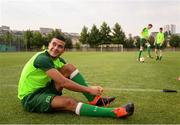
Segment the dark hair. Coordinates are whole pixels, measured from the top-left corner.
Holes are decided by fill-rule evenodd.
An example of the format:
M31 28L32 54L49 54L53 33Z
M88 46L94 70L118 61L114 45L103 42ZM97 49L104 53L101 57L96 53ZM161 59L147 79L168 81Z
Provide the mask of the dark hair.
M161 28L160 26L160 30L163 30L162 26Z
M66 39L65 38L63 35L58 35L56 36L53 37L55 38L65 42Z
M147 25L153 27L153 25L151 24L149 24Z

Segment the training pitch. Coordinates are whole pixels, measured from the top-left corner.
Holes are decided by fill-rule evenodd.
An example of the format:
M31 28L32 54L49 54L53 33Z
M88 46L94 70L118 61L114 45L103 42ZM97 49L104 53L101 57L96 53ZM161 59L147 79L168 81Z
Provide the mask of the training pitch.
M24 111L17 97L17 89L19 77L23 66L34 53L34 52L15 52L10 53L0 53L0 124L24 124L34 124L38 123L43 124L133 124L172 124L180 124L180 81L177 80L180 75L180 52L165 52L161 62L154 59L150 59L145 56L145 63L136 62L137 52L66 52L63 56L67 62L75 65L80 71L91 85L100 85L105 88L104 96L117 96L116 101L111 104L110 107L116 107L121 106L129 102L134 102L135 106L135 112L131 117L124 119L103 118L78 116L73 113L68 112L48 113L49 114L41 113L31 113ZM84 102L88 102L81 93L72 92L64 89L63 93L67 96L72 96L78 100ZM177 93L162 92L163 89L168 89L177 90Z

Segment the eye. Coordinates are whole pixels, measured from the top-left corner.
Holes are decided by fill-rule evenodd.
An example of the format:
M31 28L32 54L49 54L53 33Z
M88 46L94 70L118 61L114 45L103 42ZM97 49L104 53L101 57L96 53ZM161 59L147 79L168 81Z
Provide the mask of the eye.
M59 48L63 49L65 47L61 45L58 45L58 49Z
M51 44L54 46L56 46L56 43L54 42Z

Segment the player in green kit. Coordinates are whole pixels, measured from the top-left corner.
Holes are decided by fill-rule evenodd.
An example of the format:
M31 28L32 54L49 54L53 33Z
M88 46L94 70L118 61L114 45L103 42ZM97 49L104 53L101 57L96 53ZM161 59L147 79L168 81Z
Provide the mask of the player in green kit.
M141 34L140 47L139 54L138 55L138 59L136 60L140 61L141 56L145 46L146 44L147 48L148 54L151 59L152 57L150 53L151 50L151 46L149 42L148 43L149 39L149 29L150 29L154 26L152 24L148 24L148 27L146 27L142 30Z
M162 58L162 46L164 42L165 39L163 31L163 28L160 28L158 34L156 36L155 48L156 60L161 60ZM158 53L159 51L159 55Z
M71 64L66 63L64 59L60 57L64 52L65 48L65 40L63 36L57 36L52 39L48 46L47 50L39 52L32 57L25 65L21 74L18 87L18 97L21 101L24 109L30 112L49 112L65 110L75 112L77 115L84 116L109 117L116 118L126 117L132 115L134 111L134 103L129 103L124 106L116 108L112 108L100 107L98 106L103 106L112 102L116 98L112 97L106 98L102 98L101 96L103 92L103 88L99 86L93 87L89 86L85 80L83 76L75 66ZM62 93L63 88L73 91L83 93L88 100L88 103L79 102L71 97L64 96Z

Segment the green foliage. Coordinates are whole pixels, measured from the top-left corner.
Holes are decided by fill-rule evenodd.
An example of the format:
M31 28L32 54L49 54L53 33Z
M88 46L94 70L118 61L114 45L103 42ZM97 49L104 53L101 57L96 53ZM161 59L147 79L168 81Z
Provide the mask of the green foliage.
M91 47L95 47L99 44L101 43L100 38L101 38L99 30L96 26L95 23L92 27L90 34L89 32L89 37L88 42Z
M135 41L134 40L132 37L133 36L129 36L128 40L127 38L124 46L126 48L134 48L135 47L134 44Z
M10 47L11 49L11 45L15 45L16 46L16 50L22 50L26 49L26 51L29 50L39 49L43 46L42 45L48 46L48 44L51 40L52 38L57 36L60 35L65 36L66 39L66 36L61 32L57 29L54 30L46 35L41 36L43 35L41 33L37 31L33 31L29 30L23 32L23 35L21 32L20 34L7 31L1 35L0 36L0 44L6 45ZM67 37L67 43L66 47L68 48L72 48L72 42L70 37L68 35Z
M29 50L31 47L33 39L33 32L29 30L28 30L24 32L24 39L26 47L26 50Z
M112 32L109 26L108 26L106 22L103 22L99 30L95 24L94 24L91 29L89 33L88 32L88 28L84 26L80 35L80 39L79 39L81 43L86 44L88 43L90 46L91 47L96 47L101 44L121 44L125 45L126 44L125 40L126 38L125 34L122 30L121 26L117 23L115 25L113 29L113 30Z
M134 37L135 39L135 44L136 48L140 48L140 41L142 39L138 36Z
M88 28L85 26L84 26L80 34L80 36L79 41L83 44L87 44L88 42L88 36L89 36L88 32Z
M180 36L176 35L171 35L170 40L169 42L170 46L175 47L180 47Z
M71 49L73 47L71 39L68 37L67 36L65 43L66 41L65 48Z
M4 36L4 41L11 46L11 42L13 41L13 36L11 32L7 31Z
M125 38L126 40L125 34L122 30L121 26L117 23L116 23L113 29L112 35L113 33L112 38L112 42L115 44L123 44L124 46L125 42Z
M111 30L109 26L108 26L106 22L103 22L100 28L100 35L101 39L100 37L101 44L110 44L111 42L111 35L110 37Z
M76 43L75 46L76 49L80 49L81 47L80 43Z
M33 42L32 43L35 48L40 48L43 44L43 38L40 32L33 32Z

